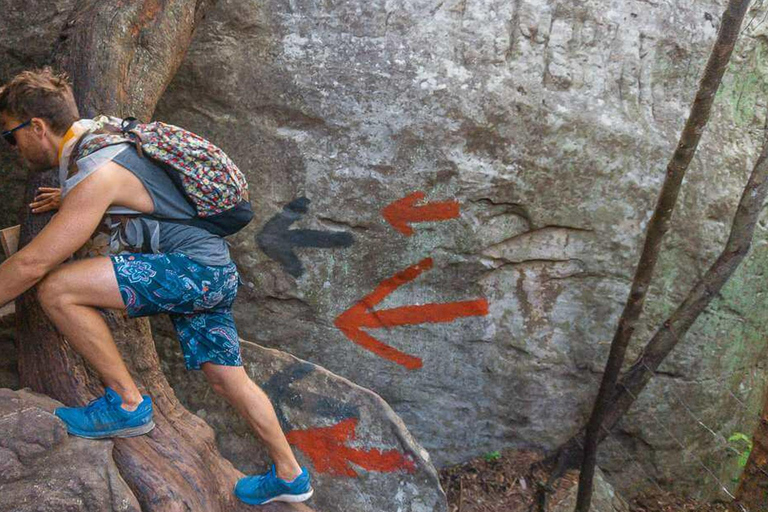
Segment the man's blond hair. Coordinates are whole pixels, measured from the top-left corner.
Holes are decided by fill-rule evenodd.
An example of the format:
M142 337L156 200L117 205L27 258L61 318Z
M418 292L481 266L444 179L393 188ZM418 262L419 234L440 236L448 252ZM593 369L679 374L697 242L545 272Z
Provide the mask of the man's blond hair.
M22 122L34 117L45 119L54 133L60 136L64 135L70 126L79 119L79 113L68 76L64 72L56 73L50 67L46 66L40 69L26 70L16 75L7 83L0 88L0 111L17 119Z

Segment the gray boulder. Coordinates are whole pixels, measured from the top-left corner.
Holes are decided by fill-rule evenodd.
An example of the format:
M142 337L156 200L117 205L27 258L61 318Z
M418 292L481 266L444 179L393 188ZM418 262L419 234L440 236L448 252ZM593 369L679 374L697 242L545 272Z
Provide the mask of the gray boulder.
M118 471L112 456L113 443L109 440L94 441L68 435L65 425L52 412L64 404L26 388L16 391L3 388L0 392L0 511L27 512L92 511L117 512L140 512L140 506Z

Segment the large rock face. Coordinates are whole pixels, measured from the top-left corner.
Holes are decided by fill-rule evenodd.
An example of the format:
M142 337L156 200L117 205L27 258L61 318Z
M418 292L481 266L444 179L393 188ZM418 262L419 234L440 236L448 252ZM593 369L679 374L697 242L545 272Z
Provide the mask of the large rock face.
M585 421L662 179L716 32L725 1L502 0L423 2L412 0L321 2L220 0L200 28L184 64L159 105L155 118L187 127L219 144L248 173L257 219L233 240L232 251L247 282L235 306L241 336L321 365L385 397L440 466L507 446L555 447ZM750 259L697 323L603 451L602 465L623 492L632 484L652 485L645 475L704 494L718 491L708 467L728 486L737 469L724 440L734 432L752 432L763 394L767 297L762 276L768 260L762 223ZM722 248L739 195L760 143L766 76L764 10L751 10L710 122L686 180L631 356L635 354ZM9 25L9 40L25 41L27 23ZM31 44L23 59L38 61ZM57 31L40 29L40 38Z
M112 440L95 441L68 435L66 425L53 414L54 409L64 404L26 389L16 391L0 388L0 511L28 512L71 511L137 512L141 510L135 497L119 472L112 457Z
M644 230L719 23L725 1L687 2L498 0L298 2L276 0L259 3L222 0L200 28L185 63L161 101L155 116L211 137L246 171L253 191L256 221L233 240L233 252L249 285L235 306L241 336L312 361L384 396L440 466L509 445L556 446L584 422L641 247ZM613 481L651 485L636 464L626 464L627 454L683 487L694 486L706 493L717 489L695 458L684 459L670 432L726 481L734 468L724 463L725 438L735 431L750 431L762 394L764 369L757 364L765 349L761 274L768 255L761 241L733 283L698 322L605 452ZM633 354L708 266L723 245L740 190L755 159L762 113L755 106L765 88L763 11L751 11L756 21L745 31L684 188ZM409 205L395 202L421 190L411 206L441 203L410 215L425 222L402 226ZM285 229L331 231L324 244L306 230L286 234ZM686 408L715 432L715 437L692 418Z

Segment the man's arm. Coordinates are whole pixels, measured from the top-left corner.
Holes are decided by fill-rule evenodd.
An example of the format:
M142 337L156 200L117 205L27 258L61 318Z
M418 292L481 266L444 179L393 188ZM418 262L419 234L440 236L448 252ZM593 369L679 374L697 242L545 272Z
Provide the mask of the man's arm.
M0 307L4 306L36 284L49 272L72 255L76 251L85 244L97 228L104 214L113 201L116 188L114 184L115 175L108 166L104 166L79 183L64 199L59 210L44 228L31 242L0 265Z

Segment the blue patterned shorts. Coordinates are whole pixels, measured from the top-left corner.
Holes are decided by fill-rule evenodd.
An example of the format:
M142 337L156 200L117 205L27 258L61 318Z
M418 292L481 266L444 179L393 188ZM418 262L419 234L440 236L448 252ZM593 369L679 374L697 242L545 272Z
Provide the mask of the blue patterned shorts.
M242 366L239 339L231 309L237 293L239 277L234 261L222 266L208 266L200 264L180 253L159 254L143 253L124 253L115 255L110 255L122 298L126 306L128 318L141 317L167 312L176 330L187 370L199 370L202 363L209 361L219 365Z

